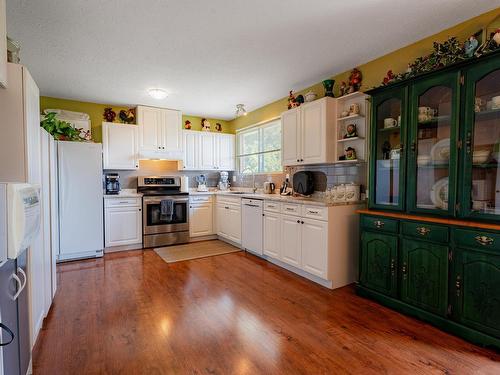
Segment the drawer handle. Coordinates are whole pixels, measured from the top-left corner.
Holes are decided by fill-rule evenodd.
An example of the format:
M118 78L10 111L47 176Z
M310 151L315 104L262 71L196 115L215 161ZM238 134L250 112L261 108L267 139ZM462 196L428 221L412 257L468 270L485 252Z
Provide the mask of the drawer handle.
M225 209L229 209L229 207L227 206L225 206Z
M289 211L295 211L295 209L294 208L286 207L286 210Z
M313 214L319 214L319 212L318 211L314 211L308 210L308 213Z
M384 227L385 223L379 220L378 220L374 221L374 223L375 227L380 228Z
M273 205L268 205L269 208L274 208L277 206Z
M390 267L391 271L391 275L394 276L395 274L395 259L391 259Z
M126 204L130 202L126 201L121 201L118 203L122 204Z
M476 242L483 246L491 245L494 242L493 238L483 235L479 235L475 237Z
M431 229L430 229L426 227L417 227L416 230L419 235L424 236L425 236L431 232Z
M402 270L403 280L406 280L407 278L407 267L406 263L407 262L403 263Z
M456 296L459 297L460 297L461 291L461 276L459 275L457 275L455 284L456 288Z

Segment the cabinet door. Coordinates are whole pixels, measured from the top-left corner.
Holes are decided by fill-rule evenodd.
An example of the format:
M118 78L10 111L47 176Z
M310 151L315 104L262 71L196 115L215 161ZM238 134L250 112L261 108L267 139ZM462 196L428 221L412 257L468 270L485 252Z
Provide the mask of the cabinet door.
M162 147L162 151L173 153L178 153L182 152L182 115L180 111L163 109L161 111L161 130L160 147Z
M226 134L215 134L215 140L217 144L216 151L216 163L217 169L228 171L231 171L235 169L235 139L234 135Z
M305 271L325 279L327 278L328 264L328 223L316 220L304 219L301 222L302 230L301 247L302 269Z
M216 169L215 152L215 144L214 135L206 132L201 132L199 135L200 140L199 143L200 154L199 159L199 170L212 170Z
M137 151L138 153L137 130L137 125L128 125L107 123L103 123L103 155L104 169L133 170L138 168Z
M114 208L105 208L105 246L109 247L122 245L137 244L142 242L142 220L141 209L138 207L118 207Z
M199 170L199 141L200 139L199 134L201 133L187 130L183 132L184 146L184 153L183 168L187 170Z
M361 235L361 268L360 283L366 287L387 295L397 297L397 256L398 238L394 235L381 234L365 231Z
M500 255L492 253L485 253L478 251L460 249L456 249L454 256L451 295L454 300L453 316L461 323L488 334L496 337L500 337Z
M264 237L263 242L263 253L268 256L276 259L280 259L281 251L280 253L281 236L280 215L272 213L264 212L264 228L263 233Z
M6 29L6 0L0 0L0 88L7 88L7 60Z
M461 216L494 220L500 220L500 169L498 165L500 159L500 59L496 58L479 64L475 64L465 71L465 106L464 131L462 135L464 142L461 160L463 164L463 174L459 180L465 182L459 185L461 198Z
M225 211L227 211L228 231L229 238L236 243L239 244L241 243L241 207L234 205L228 205L225 207L230 207Z
M160 151L162 146L160 140L162 132L161 128L163 122L161 110L157 108L139 106L137 109L137 121L139 128L139 149L142 151Z
M190 216L189 217L190 237L194 237L205 236L213 234L213 204L191 204L189 212Z
M416 83L411 87L410 102L410 131L409 135L410 147L408 163L408 180L407 189L408 207L411 212L428 213L451 216L455 214L455 177L457 169L457 143L459 96L459 76L456 71L431 77Z
M227 217L228 217L226 209L227 205L221 204L216 204L215 209L216 227L216 231L219 236L229 237L228 236L228 224Z
M447 312L448 270L448 248L445 246L437 245L429 242L404 239L402 243L400 264L401 262L401 299L408 303L423 309L440 315L445 316Z
M301 155L300 154L300 113L298 108L296 108L283 113L281 117L282 131L282 164L283 166L300 164Z
M405 145L407 125L406 120L406 98L407 92L406 88L397 88L373 97L371 123L371 156L371 162L370 185L372 190L369 199L370 208L378 208L398 210L404 210L405 198L405 162L406 158Z
M301 145L301 162L305 164L313 164L326 162L326 143L325 139L326 133L326 123L325 102L320 100L303 105L300 110L301 116L301 129L300 133Z
M301 225L298 217L282 216L281 223L281 259L282 261L298 268L301 268Z

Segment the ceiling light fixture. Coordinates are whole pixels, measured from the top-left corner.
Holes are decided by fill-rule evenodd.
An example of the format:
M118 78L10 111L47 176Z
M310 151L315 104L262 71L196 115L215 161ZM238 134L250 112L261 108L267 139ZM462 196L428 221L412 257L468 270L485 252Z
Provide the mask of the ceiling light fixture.
M153 98L159 100L166 98L168 94L167 93L165 90L157 88L153 88L148 91L149 95Z
M235 112L236 117L246 116L247 114L247 112L245 108L244 109L244 104L237 104L236 107L236 114Z

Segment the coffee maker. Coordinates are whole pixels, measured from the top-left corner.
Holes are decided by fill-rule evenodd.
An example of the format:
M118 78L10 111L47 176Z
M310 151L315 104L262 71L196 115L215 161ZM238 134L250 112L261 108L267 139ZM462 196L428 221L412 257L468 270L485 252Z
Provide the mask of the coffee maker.
M115 195L119 194L120 190L119 174L115 173L109 173L105 175L105 184L106 194L109 195Z

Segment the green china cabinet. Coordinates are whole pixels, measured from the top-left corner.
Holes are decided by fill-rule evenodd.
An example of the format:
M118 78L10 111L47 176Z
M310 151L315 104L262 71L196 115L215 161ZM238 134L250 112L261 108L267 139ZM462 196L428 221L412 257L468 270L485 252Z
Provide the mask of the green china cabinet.
M500 50L480 58L473 58L437 71L368 91L372 101L371 110L369 177L369 209L360 211L360 252L358 293L402 312L419 318L480 345L500 348Z

